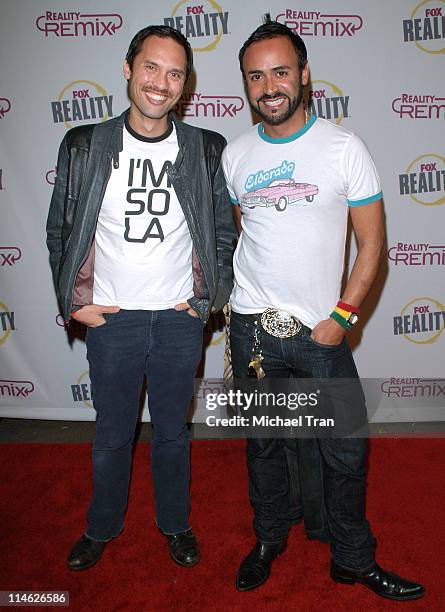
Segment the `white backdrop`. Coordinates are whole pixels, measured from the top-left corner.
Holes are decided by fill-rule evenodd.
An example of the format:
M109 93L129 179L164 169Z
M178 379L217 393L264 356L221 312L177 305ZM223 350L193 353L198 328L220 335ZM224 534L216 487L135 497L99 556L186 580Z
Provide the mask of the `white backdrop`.
M237 58L238 50L266 11L300 32L308 47L312 79L312 111L357 132L367 144L380 171L385 201L389 251L377 283L364 308L364 324L351 338L361 376L381 378L381 407L372 419L376 421L436 420L444 418L439 399L445 398L443 375L445 301L444 266L445 159L444 142L445 96L444 73L445 39L445 0L337 1L320 0L299 5L283 0L260 0L242 3L235 0L161 1L117 1L17 0L2 4L0 27L0 216L0 416L84 420L94 419L84 342L75 339L71 344L58 316L45 243L45 224L55 171L58 145L69 127L118 115L129 105L121 67L130 40L136 31L149 24L166 23L182 29L194 48L196 74L182 100L180 109L187 122L222 132L228 140L250 127L252 118L245 96ZM222 375L223 333L215 333L205 355L204 377L217 378Z

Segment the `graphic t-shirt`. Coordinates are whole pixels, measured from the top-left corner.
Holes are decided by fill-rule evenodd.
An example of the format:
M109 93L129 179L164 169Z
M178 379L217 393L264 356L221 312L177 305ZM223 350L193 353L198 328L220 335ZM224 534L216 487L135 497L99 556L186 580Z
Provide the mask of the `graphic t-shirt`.
M287 138L271 138L265 134L262 124L256 125L226 146L222 161L229 192L234 204L239 204L242 212L242 230L234 258L235 283L230 302L236 312L247 314L262 312L269 307L284 309L312 328L331 313L339 298L344 261L348 211L348 206L367 205L382 197L378 175L370 154L361 140L354 134L341 127L313 115L302 129Z
M127 124L123 131L123 150L119 155L119 168L113 168L100 211L96 228L93 298L94 304L107 305L117 305L124 309L163 310L185 301L193 295L192 256L192 239L182 210L166 170L174 163L179 149L174 125L162 139L148 139L138 135Z

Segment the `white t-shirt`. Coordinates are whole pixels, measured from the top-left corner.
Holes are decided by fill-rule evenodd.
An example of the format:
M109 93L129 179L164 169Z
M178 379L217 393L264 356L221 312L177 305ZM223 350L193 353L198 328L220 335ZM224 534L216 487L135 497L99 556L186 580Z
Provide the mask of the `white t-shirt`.
M340 287L343 270L348 207L369 204L382 197L378 175L370 154L361 140L354 134L341 127L313 115L304 127L290 137L273 139L266 135L261 124L255 126L228 144L223 154L222 163L232 201L241 206L243 228L234 257L235 283L230 302L236 312L247 314L262 312L269 307L276 307L288 311L312 328L332 312L340 296Z
M117 305L124 309L161 310L171 308L193 296L192 253L192 241L185 217L166 170L174 163L179 149L174 125L171 133L163 139L147 139L123 128L123 150L119 155L119 167L112 170L98 218L95 240L95 250L93 302L102 305Z

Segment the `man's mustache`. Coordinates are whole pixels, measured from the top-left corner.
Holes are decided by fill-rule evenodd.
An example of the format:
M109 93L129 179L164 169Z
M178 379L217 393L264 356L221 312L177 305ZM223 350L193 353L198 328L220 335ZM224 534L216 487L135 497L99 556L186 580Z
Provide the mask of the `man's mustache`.
M266 94L265 94L259 98L257 98L257 102L269 100L272 100L278 98L283 97L287 98L287 95L281 92L277 92L272 95Z

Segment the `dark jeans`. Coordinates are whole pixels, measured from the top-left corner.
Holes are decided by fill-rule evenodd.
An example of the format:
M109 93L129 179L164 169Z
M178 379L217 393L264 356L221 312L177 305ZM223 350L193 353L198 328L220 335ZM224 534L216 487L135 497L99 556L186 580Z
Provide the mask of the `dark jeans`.
M89 362L94 407L97 413L96 434L92 452L94 485L92 501L87 514L88 523L87 534L92 539L106 541L118 535L123 529L131 468L133 439L140 409L139 402L144 376L147 376L148 403L153 429L151 448L151 460L155 494L157 526L165 533L177 533L187 530L190 505L189 492L190 471L189 438L186 422L189 405L193 390L195 372L201 355L203 328L201 322L184 311L178 312L171 309L159 311L138 311L122 310L115 314L105 315L107 323L96 328L89 328L87 334L87 357Z
M327 524L326 506L324 497L323 474L323 463L318 444L318 440L314 438L286 438L285 443L285 449L287 464L287 470L289 482L289 503L291 524L297 524L304 520L304 526L308 539L314 539L330 543L330 536Z
M348 568L365 569L374 563L375 541L365 515L366 466L367 440L363 438L339 438L319 437L318 444L323 461L324 489L333 558L338 564ZM258 539L265 543L276 543L286 538L290 527L291 509L291 490L288 465L286 459L286 440L275 438L250 438L247 443L247 461L249 476L249 494L254 513L254 528ZM333 378L359 379L349 346L344 340L340 346L325 346L312 341L309 328L304 328L292 338L282 339L273 337L259 326L261 347L264 359L262 364L266 374L264 381L272 377L285 379L289 377L329 379ZM251 358L254 335L254 316L232 313L230 331L234 377L241 380L251 376L248 366ZM356 406L358 411L365 411L364 400L361 406Z

